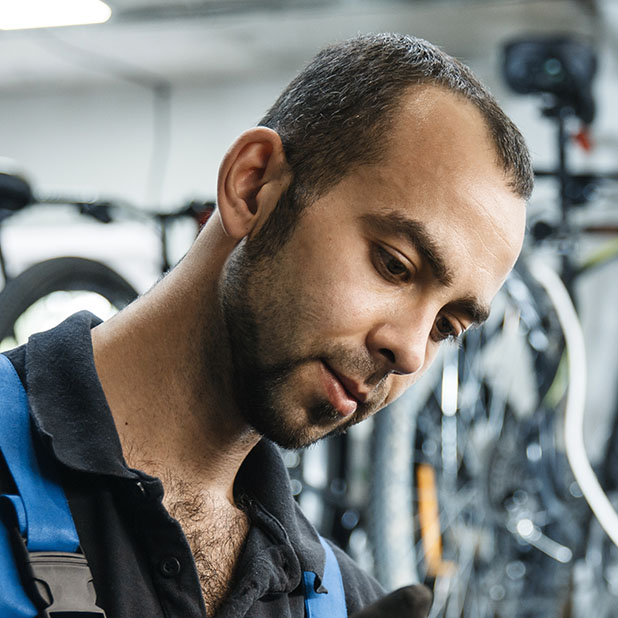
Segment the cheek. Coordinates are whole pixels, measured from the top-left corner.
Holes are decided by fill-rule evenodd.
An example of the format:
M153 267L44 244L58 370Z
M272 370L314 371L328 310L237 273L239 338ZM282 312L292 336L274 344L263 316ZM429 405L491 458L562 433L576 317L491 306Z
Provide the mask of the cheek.
M304 300L300 301L308 308L311 307L311 313L319 318L319 328L324 334L339 337L358 330L363 327L367 328L369 324L379 310L380 304L385 301L373 290L366 271L358 265L358 260L347 261L331 259L320 263L317 268L312 268L310 272L299 273L304 279Z
M322 309L323 320L322 325L323 329L333 335L344 336L351 333L369 330L374 320L374 316L378 313L378 301L357 286L340 286L316 299Z

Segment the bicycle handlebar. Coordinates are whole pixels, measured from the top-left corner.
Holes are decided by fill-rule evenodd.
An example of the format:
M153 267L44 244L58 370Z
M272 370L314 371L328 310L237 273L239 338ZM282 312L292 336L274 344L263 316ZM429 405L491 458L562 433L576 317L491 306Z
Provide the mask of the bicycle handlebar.
M35 205L63 205L76 207L81 215L86 215L102 223L109 223L114 220L113 209L128 212L135 217L144 217L158 219L163 225L170 220L185 217L193 218L198 224L203 225L215 208L215 202L210 200L203 201L193 200L187 203L176 210L167 212L136 207L122 200L81 199L74 196L52 195L43 195L33 192L27 180L20 176L4 172L0 172L0 221L27 207Z

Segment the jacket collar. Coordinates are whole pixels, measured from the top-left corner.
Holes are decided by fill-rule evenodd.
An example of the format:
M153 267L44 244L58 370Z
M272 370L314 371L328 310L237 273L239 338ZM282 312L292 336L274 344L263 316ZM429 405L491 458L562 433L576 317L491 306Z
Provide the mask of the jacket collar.
M90 330L101 323L100 319L86 311L73 315L52 330L32 335L26 347L26 387L35 424L52 449L54 455L62 464L77 471L137 480L141 476L126 465L117 431L95 368ZM325 555L316 532L292 497L287 470L277 447L263 438L254 448L241 466L236 483L256 504L263 526L275 540L291 546L299 561L301 570L315 572L318 578L318 591L323 572Z

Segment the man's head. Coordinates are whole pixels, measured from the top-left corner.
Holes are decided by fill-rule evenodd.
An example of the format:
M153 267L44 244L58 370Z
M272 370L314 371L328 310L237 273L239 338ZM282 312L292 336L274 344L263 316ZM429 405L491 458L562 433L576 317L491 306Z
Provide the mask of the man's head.
M387 151L395 117L410 88L426 85L440 86L472 102L480 111L486 123L495 146L497 159L509 178L515 193L527 201L532 189L532 174L528 153L520 133L491 95L466 66L426 41L406 35L390 34L365 35L324 48L303 71L291 82L258 124L275 130L281 138L287 161L293 174L293 195L288 198L298 208L310 204L341 179L352 169L360 165L377 162Z
M491 300L512 267L521 247L525 219L524 204L532 185L528 155L519 133L467 69L425 42L394 35L361 38L323 51L284 93L262 122L273 129L257 128L243 134L227 154L220 171L219 218L231 242L220 288L232 368L229 377L240 410L257 430L285 446L300 446L359 421L392 401L430 365L441 341L459 336L467 327L484 320Z

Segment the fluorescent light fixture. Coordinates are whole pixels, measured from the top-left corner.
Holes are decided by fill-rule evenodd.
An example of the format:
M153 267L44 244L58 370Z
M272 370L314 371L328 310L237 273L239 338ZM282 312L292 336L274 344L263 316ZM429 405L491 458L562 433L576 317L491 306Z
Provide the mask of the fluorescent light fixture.
M111 8L104 2L100 0L0 0L0 30L10 30L53 27L90 24L106 22L111 15Z

